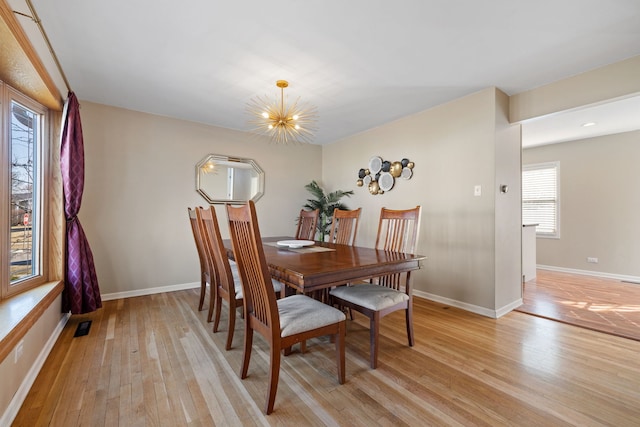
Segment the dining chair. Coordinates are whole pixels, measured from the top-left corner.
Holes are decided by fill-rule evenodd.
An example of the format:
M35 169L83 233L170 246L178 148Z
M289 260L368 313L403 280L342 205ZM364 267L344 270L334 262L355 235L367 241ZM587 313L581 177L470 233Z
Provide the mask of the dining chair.
M405 309L406 326L409 347L414 345L414 339L412 317L412 299L411 276L408 272L388 275L377 278L370 283L336 287L330 291L333 302L366 315L370 320L370 364L372 369L376 369L378 360L379 332L381 318L392 312ZM416 245L420 222L421 206L405 210L393 210L382 207L376 241L376 249L394 252L413 253Z
M215 268L215 280L217 284L214 296L214 310L215 314L213 328L215 334L218 330L221 315L222 301L226 301L229 308L227 341L225 347L226 351L231 349L234 333L237 308L242 308L243 302L243 293L236 263L229 260L221 235L215 208L211 207L206 209L198 206L196 213L202 227L202 235L210 262ZM271 279L274 291L283 297L285 285L275 279Z
M333 214L329 238L329 242L333 243L353 246L355 242L357 231L361 208L353 210L342 210L338 208L335 208Z
M211 285L211 280L215 278L213 272L213 267L209 262L209 260L206 255L206 251L202 237L201 229L198 222L196 210L188 207L188 213L200 264L200 293L198 311L202 311L205 298L207 284L209 284L210 290L210 300L208 317L207 321L210 322L213 314L213 306L215 287Z
M297 229L295 237L296 239L305 240L315 240L317 224L319 217L319 208L312 211L309 211L302 209L299 216Z
M281 352L288 354L293 344L319 336L331 335L335 341L338 381L342 385L345 380L345 339L346 317L341 311L301 294L294 295L276 300L273 288L270 284L270 275L262 244L254 202L250 201L245 205L237 208L227 204L227 210L232 247L240 276L244 294L245 331L243 359L240 376L243 380L247 377L254 331L263 336L270 347L270 377L265 408L265 413L270 414L273 410L279 379Z

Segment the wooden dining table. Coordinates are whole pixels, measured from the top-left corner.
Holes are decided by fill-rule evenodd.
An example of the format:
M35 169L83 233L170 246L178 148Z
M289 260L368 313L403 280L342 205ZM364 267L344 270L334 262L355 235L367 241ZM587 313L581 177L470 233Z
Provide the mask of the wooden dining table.
M278 246L277 241L290 240L294 238L284 236L262 237L265 255L272 277L301 293L309 293L345 283L351 283L396 273L407 273L407 284L409 281L411 272L420 269L426 257L421 255L387 251L364 247L335 244L316 241L313 245L299 248L291 248ZM230 257L234 258L231 248L231 241L224 242Z

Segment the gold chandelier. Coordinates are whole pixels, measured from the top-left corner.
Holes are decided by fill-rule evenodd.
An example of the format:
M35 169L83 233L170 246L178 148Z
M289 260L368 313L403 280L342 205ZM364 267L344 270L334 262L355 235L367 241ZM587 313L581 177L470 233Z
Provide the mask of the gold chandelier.
M316 116L316 111L315 107L303 105L299 102L299 98L292 105L285 105L284 98L284 88L288 87L288 82L284 80L278 80L275 85L280 88L281 95L279 100L267 97L257 97L249 101L248 110L251 116L250 123L255 126L254 131L267 135L275 142L285 144L290 142L307 143L311 142L314 136Z

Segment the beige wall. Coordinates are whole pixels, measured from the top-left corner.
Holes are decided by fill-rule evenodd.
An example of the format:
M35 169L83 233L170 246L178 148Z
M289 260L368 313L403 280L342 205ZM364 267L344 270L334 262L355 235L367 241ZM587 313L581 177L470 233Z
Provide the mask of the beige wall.
M308 196L304 184L321 177L321 147L316 145L297 145L279 146L246 133L157 116L81 101L86 163L86 179L83 203L79 216L92 248L102 295L197 282L199 278L199 264L187 216L187 207L207 204L195 190L195 164L209 153L234 156L254 159L265 172L265 194L256 204L262 235L292 235L295 231L295 219ZM217 213L221 219L227 221L224 211L220 206ZM227 228L223 226L222 231L226 236Z
M523 150L523 164L560 161L560 239L537 238L537 264L542 265L628 276L640 277L640 245L637 240L640 235L640 222L637 217L640 210L640 197L638 171L640 163L640 131L631 132L532 148ZM586 257L598 257L599 264L586 263Z
M424 268L415 275L415 288L418 293L489 315L495 315L495 311L520 299L520 182L520 150L519 127L507 123L508 99L493 87L471 95L326 146L323 151L323 178L328 190L355 190L355 195L346 201L350 208L363 207L357 245L373 246L381 207L404 209L419 205L423 207L421 228L417 252L428 257ZM407 158L416 163L411 180L398 179L393 189L383 195L371 196L365 187L356 187L358 169L367 167L369 158L376 155L391 161ZM511 192L498 196L497 177L512 188ZM482 197L474 197L474 185L482 185ZM497 225L496 220L504 215L513 219ZM496 297L497 288L504 295ZM500 254L501 262L496 261L496 254Z
M16 363L15 359L14 350L0 363L0 425L9 425L22 403L27 391L26 387L35 380L37 373L34 366L38 369L42 366L60 331L61 326L66 320L61 312L61 296L58 296L42 314L22 339L23 345L23 354Z
M629 59L595 69L527 91L511 96L510 103L510 122L515 122L547 115L558 112L606 102L618 98L623 98L640 93L640 56L636 56Z

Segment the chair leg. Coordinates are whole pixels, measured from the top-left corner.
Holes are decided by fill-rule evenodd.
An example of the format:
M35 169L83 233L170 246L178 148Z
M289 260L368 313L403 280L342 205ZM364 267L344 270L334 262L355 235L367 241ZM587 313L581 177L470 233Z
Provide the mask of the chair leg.
M244 342L243 359L243 363L241 369L241 376L240 374L241 379L245 379L247 376L248 368L250 360L252 347L253 329L247 326L245 321L245 335Z
M234 306L233 310L231 306L230 305L229 313L228 326L228 330L226 346L225 348L227 351L231 349L234 334L236 315L236 311Z
M345 380L345 340L346 322L341 322L339 325L339 330L334 339L335 341L335 345L337 362L338 378L339 384L344 384Z
M406 323L407 331L408 343L411 348L414 344L414 336L412 318L412 305L410 300L408 308L406 310Z
M202 311L206 292L206 281L203 275L201 278L201 282L200 297L199 302L198 311Z
M271 358L270 363L270 381L268 389L267 399L266 403L265 412L268 416L273 410L279 380L280 360L280 348L275 348L275 346L272 342L270 354Z
M215 334L218 330L221 313L222 298L218 295L216 293L215 300L215 315L214 320L213 331Z
M214 307L215 303L218 298L217 289L217 285L210 285L209 302L209 310L207 320L207 322L211 322L214 312Z
M379 333L379 329L380 317L378 312L374 312L370 320L370 363L372 370L377 368L378 355Z

